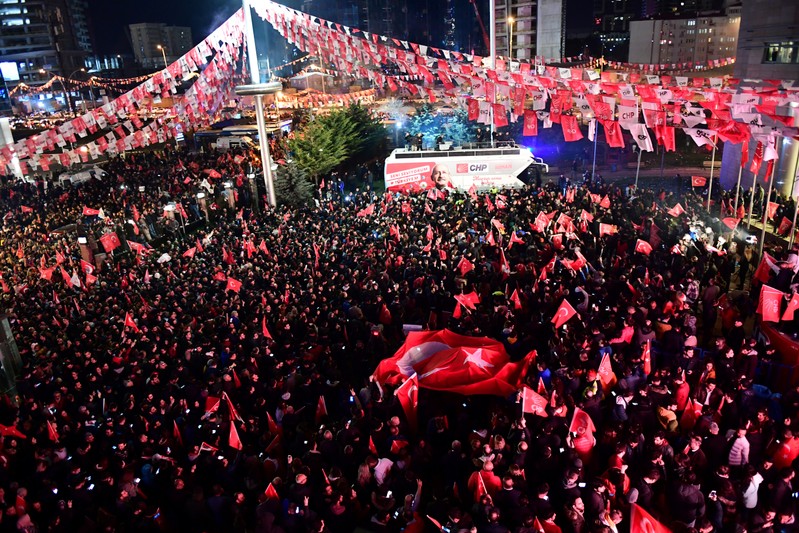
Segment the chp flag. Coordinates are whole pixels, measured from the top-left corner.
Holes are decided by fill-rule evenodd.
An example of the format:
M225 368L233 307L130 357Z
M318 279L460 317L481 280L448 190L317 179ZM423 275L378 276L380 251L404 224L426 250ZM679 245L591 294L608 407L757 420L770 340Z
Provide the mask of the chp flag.
M526 386L522 388L521 396L522 406L522 412L532 414L543 417L548 417L546 410L549 401L543 396L532 389Z
M535 350L529 353L520 361L512 362L502 343L491 338L463 336L445 329L434 331L420 331L410 332L404 343L394 355L380 362L372 377L379 383L395 385L416 373L419 388L452 392L465 395L480 394L503 396L514 394L520 387L528 366L535 360Z

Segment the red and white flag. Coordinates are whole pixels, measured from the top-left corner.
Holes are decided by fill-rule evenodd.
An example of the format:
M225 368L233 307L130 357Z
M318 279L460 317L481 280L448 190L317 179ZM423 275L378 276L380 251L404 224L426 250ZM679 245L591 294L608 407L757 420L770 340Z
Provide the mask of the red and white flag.
M638 239L635 246L635 252L641 253L648 256L652 251L652 246L646 241Z
M594 424L588 413L576 406L569 428L569 432L581 436L586 436L591 437L595 433L596 429Z
M659 522L646 511L635 503L631 503L630 529L630 533L671 533L671 530L666 527Z
M547 398L525 386L522 390L522 409L523 413L528 413L543 417L548 417L546 410L548 403Z
M799 293L794 292L790 300L787 305L782 317L782 321L790 321L794 319L794 314L795 310L799 308Z
M422 388L452 392L465 395L480 394L505 396L515 393L520 388L522 377L527 368L535 360L535 352L530 352L522 361L512 362L501 342L485 337L472 337L459 335L448 330L411 332L402 346L393 356L380 362L374 374L376 382L395 384L416 373L418 377L418 386Z
M407 379L400 387L396 389L395 393L402 407L411 430L415 432L418 428L417 412L418 406L418 392L419 388L418 375L415 373Z
M614 370L613 372L611 361L609 356L606 352L602 358L597 373L599 377L603 390L605 393L609 392L616 383L617 379Z
M780 307L784 294L783 292L766 285L761 290L759 304L757 312L761 313L763 322L780 322Z
M140 331L133 318L131 314L130 313L126 313L124 321L124 327L127 328L129 327L134 330L135 333L139 333Z
M241 282L230 277L228 277L227 280L226 291L232 291L236 293L239 293L242 286Z
M578 313L576 311L572 306L566 299L564 299L553 317L551 322L555 324L555 329L558 329L574 316Z

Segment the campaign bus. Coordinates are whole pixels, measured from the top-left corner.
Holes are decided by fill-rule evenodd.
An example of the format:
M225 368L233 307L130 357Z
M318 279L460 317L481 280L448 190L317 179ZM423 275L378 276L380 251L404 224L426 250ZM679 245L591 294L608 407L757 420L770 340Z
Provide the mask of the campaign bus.
M548 172L548 165L539 158L534 157L529 149L515 145L495 148L462 148L446 150L419 150L397 149L386 159L384 173L386 191L407 193L424 191L434 187L441 189L449 188L467 191L473 187L477 190L524 187L525 183L521 178L527 169L544 174Z

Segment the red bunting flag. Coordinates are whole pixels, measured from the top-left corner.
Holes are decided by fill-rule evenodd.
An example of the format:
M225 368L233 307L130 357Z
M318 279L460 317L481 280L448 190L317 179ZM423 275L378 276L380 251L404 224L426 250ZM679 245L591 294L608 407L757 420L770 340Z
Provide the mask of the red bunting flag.
M529 136L538 136L538 121L536 113L534 110L525 110L524 115L523 130L522 135L526 137Z
M572 142L580 140L584 138L578 126L576 117L571 115L561 115L561 124L563 131L563 135L566 142Z

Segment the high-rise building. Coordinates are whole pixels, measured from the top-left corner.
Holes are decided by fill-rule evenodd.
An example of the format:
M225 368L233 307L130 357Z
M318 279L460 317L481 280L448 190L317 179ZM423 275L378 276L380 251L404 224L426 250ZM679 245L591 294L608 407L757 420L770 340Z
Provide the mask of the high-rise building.
M741 7L729 7L725 15L711 16L700 15L695 17L655 19L630 22L630 41L628 61L632 63L655 64L697 63L706 64L711 61L735 56L741 20Z
M594 52L609 60L627 61L630 35L629 29L630 21L641 16L643 0L594 0L593 18L594 22L594 34L599 41L600 47Z
M501 56L509 56L515 59L529 60L539 56L550 59L559 59L563 57L565 48L565 0L496 0L496 30L497 54Z
M780 0L745 0L742 7L741 20L734 73L735 77L742 80L741 85L759 84L763 82L748 80L799 80L799 3ZM777 136L777 151L779 155L775 170L774 186L779 193L796 197L799 192L799 180L795 180L799 155L799 141L793 138ZM741 146L726 142L723 154L721 173L721 183L726 188L732 188L736 185L740 169ZM799 109L790 103L776 108L776 115L799 117ZM747 189L751 186L753 177L748 166L741 172L742 186ZM765 126L783 126L765 115L760 116ZM762 170L757 180L766 187ZM754 140L750 145L750 158L756 147Z
M193 45L191 28L187 27L169 26L163 23L139 23L129 25L130 37L135 59L142 68L149 69L164 68L164 61L168 64L176 60L191 49Z
M92 53L92 43L85 0L38 0L32 3L21 0L0 0L0 60L3 64L5 83L11 87L22 81L29 85L41 85L49 79L51 73L67 77L84 66L84 59Z

